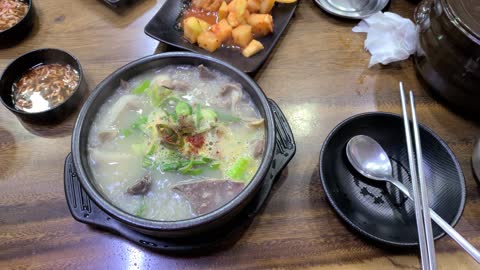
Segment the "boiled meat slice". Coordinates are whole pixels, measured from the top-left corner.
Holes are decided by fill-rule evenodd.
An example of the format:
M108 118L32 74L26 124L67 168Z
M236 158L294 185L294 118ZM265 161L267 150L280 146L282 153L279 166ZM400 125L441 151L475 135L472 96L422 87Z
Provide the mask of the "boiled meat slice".
M186 183L175 185L172 189L176 192L184 196L189 202L193 210L196 215L202 215L210 212L222 206L231 200L243 190L246 184L229 180L204 180L201 181Z
M131 195L145 195L150 189L152 182L151 176L149 175L145 175L143 178L138 180L135 184L128 188L127 193Z
M205 80L212 80L216 78L215 74L209 69L202 64L198 66L199 75L200 79Z

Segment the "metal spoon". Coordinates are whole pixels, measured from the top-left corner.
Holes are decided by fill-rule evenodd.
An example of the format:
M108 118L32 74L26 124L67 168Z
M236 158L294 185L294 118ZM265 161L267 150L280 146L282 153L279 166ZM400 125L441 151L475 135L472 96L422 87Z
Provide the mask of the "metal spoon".
M403 184L392 177L392 168L389 157L379 143L378 143L373 139L364 135L359 135L350 139L347 145L346 150L347 157L351 164L359 173L368 178L374 180L388 182L394 185L410 199L412 198L408 189ZM435 212L430 207L430 214L433 221L439 226L478 262L480 264L480 252L456 231L444 220Z

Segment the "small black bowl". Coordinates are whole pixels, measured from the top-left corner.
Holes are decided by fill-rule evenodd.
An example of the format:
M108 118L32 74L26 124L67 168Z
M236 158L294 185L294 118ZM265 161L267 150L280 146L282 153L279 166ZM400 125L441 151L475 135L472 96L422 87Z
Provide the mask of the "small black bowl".
M386 152L391 161L393 169L393 177L406 185L408 189L412 190L411 186L406 145L405 140L403 121L399 115L375 112L356 115L340 123L328 136L322 148L320 156L320 176L324 191L330 203L339 216L351 227L368 238L387 245L405 247L413 247L418 245L418 238L413 201L409 200L395 187L385 183L368 179L359 174L350 164L346 156L346 144L353 137L357 135L367 135L379 142ZM453 226L458 222L463 211L466 197L465 182L463 174L458 162L449 147L432 131L423 125L419 125L420 136L423 153L423 167L431 208L439 214L445 221ZM446 233L432 221L434 239L438 239Z
M82 68L78 60L67 52L57 49L46 48L32 51L21 56L8 65L0 79L0 97L3 105L24 121L34 123L56 123L62 120L77 108L80 103L87 92L87 85L85 81ZM40 64L55 64L53 63L64 64L68 64L78 71L79 75L79 83L73 94L62 103L45 111L32 113L16 109L13 103L12 92L14 83L20 79L22 75L30 69Z
M0 32L0 48L7 47L11 46L17 43L27 36L30 32L34 24L35 10L33 5L32 0L21 0L28 5L28 10L26 15L16 24L10 28Z

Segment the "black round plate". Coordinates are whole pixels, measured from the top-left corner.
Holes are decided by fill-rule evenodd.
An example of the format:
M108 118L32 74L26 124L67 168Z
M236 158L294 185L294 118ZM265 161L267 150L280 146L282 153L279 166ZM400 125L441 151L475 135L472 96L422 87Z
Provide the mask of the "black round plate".
M367 135L378 141L390 157L394 171L394 177L400 180L411 190L407 152L402 118L398 115L386 113L367 113L357 115L347 119L341 123L328 135L320 154L320 176L324 190L330 203L338 214L352 227L363 235L380 242L396 246L418 246L418 240L413 201L409 200L397 189L389 184L368 179L360 175L350 164L346 157L345 148L350 138L357 135ZM430 206L447 222L453 226L458 222L464 208L466 194L464 177L458 162L450 149L437 135L424 126L420 125L420 136L423 153L423 168L429 196ZM434 239L440 239L445 233L432 221Z

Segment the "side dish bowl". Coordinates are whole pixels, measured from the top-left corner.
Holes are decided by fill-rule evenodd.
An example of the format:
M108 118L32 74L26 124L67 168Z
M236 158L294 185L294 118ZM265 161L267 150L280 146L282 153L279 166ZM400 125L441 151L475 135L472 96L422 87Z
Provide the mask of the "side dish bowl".
M0 48L10 46L22 40L31 30L34 24L35 10L33 5L32 0L21 0L28 5L28 10L24 17L17 23L11 27L3 31L0 31Z
M49 123L61 121L72 112L79 105L87 91L87 87L80 62L72 55L64 51L57 49L39 49L25 54L16 59L7 66L0 79L0 94L1 100L4 106L24 121L36 123ZM78 83L71 95L67 97L64 101L46 110L37 112L28 112L16 108L12 97L13 91L13 86L25 73L33 68L45 64L56 64L69 65L78 72Z
M72 136L72 151L73 163L82 186L93 201L106 213L118 221L139 232L157 237L168 238L176 238L196 235L216 228L232 219L237 214L247 205L258 191L272 166L281 167L286 164L272 164L275 154L275 120L269 103L264 93L254 81L244 73L230 65L210 57L184 52L176 52L149 56L135 61L117 70L97 86L84 105L78 117ZM175 221L159 221L142 218L129 214L115 206L104 196L93 181L93 175L88 163L88 135L96 115L101 107L120 85L122 80L126 81L152 69L158 69L170 65L192 65L197 66L202 64L211 69L223 73L242 85L244 91L248 92L265 121L265 138L266 142L264 154L259 168L252 180L239 195L223 206L214 211L204 215L190 219Z
M411 184L408 166L408 157L401 115L379 112L372 112L355 115L339 123L326 138L320 154L320 176L322 186L328 200L340 218L344 220L346 224L367 238L386 245L400 247L411 247L418 246L418 239L413 201L409 200L394 186L365 178L352 167L346 155L346 145L351 138L358 135L366 135L377 141L385 150L392 163L393 171L392 177L401 182L411 191ZM429 196L430 207L440 215L447 222L453 226L458 222L464 209L466 197L465 180L460 166L452 151L444 141L424 125L418 125L423 152L423 168ZM432 222L434 240L441 238L445 233L439 226Z
M78 107L87 92L87 85L84 78L83 71L78 59L66 52L58 49L46 48L48 49L41 49L29 52L19 57L9 64L0 78L0 98L4 106L24 121L36 123L51 123L61 121ZM13 91L13 86L25 73L33 68L45 64L56 64L69 65L78 72L78 83L72 94L60 103L46 110L37 112L29 112L22 110L16 108L12 97Z

